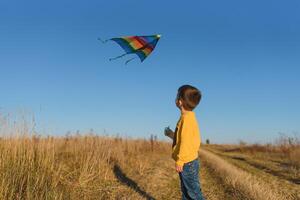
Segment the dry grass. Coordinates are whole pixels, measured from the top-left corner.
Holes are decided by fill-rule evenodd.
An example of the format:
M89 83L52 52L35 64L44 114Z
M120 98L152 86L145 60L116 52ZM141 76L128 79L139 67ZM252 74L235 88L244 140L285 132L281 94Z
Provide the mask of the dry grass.
M29 137L24 136L17 138L8 138L0 140L0 199L9 199L13 200L22 199L101 199L114 198L117 185L116 183L116 176L111 168L114 166L122 167L124 170L128 167L135 166L135 173L142 175L144 171L150 165L147 160L146 155L167 151L169 144L161 142L155 146L155 152L152 152L150 142L145 140L126 140L119 138L88 136L82 136L59 138L55 138L51 137L47 138ZM138 156L145 156L143 158Z
M264 147L268 151L262 151L261 148L257 149L256 145L213 145L206 145L205 149L213 153L227 162L233 165L239 169L248 173L255 177L260 181L268 184L268 188L272 191L278 191L282 195L290 197L290 199L300 199L300 169L296 167L295 168L296 164L291 164L291 158L287 156L284 157L282 152L278 152L278 147L276 151L271 151L265 147ZM250 148L253 152L249 151ZM297 158L294 160L298 160Z
M0 141L0 199L16 200L21 199L118 199L180 199L179 182L178 177L174 170L174 163L170 157L170 143L161 142L138 139L125 139L117 137L83 136L78 135L65 137L49 137L45 138L24 136L23 137L3 138ZM223 197L231 197L235 199L290 199L287 197L283 197L278 191L274 190L261 180L223 160L219 157L203 149L200 150L204 168L202 170L202 179L204 195L212 199L219 199Z
M298 148L296 148L290 151L289 154L289 159L292 165L297 166L299 169L300 167L300 147Z
M278 191L270 188L268 183L263 181L256 177L236 167L214 154L203 149L200 152L201 158L207 162L208 164L225 182L236 190L244 194L248 199L265 200L280 200L291 199L290 197L283 195Z
M118 137L98 136L90 134L83 136L79 135L62 137L49 137L29 136L35 134L34 128L34 123L22 123L18 124L8 123L7 119L0 116L0 133L7 133L0 140L0 199L11 200L26 199L30 200L41 199L126 199L180 199L178 174L174 171L174 162L171 158L171 144L153 140L133 139L127 139ZM264 199L292 199L280 193L278 185L271 187L263 180L243 169L237 167L218 156L205 150L205 144L200 151L203 165L201 173L204 195L208 199L253 199L257 200ZM295 144L292 148L283 142L280 146L244 145L207 145L223 151L247 153L255 155L261 153L270 156L271 154L288 157L293 166L298 166L299 152Z
M222 146L216 145L209 145L217 149L221 149L222 151L231 152L239 152L245 154L249 154L253 156L257 156L258 155L260 156L271 157L283 160L287 162L291 167L294 167L300 169L300 137L295 135L296 136L290 137L292 136L281 135L280 137L276 139L274 143L262 144L248 144L241 140L239 145L220 145Z
M0 200L11 200L26 199L30 200L51 199L106 199L166 199L166 197L171 197L175 199L180 196L178 184L178 178L174 172L173 168L173 162L171 158L171 144L164 142L158 142L154 136L151 140L142 139L131 139L121 138L117 136L97 136L88 133L84 135L74 134L76 135L69 134L63 137L44 137L38 136L35 130L35 123L34 118L27 115L22 115L12 116L8 114L4 115L0 113L0 158Z

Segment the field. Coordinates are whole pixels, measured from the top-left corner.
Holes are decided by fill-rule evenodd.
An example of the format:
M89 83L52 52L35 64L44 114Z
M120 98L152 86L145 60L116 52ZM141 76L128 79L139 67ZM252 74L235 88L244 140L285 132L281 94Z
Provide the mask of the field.
M77 135L65 137L30 137L26 136L9 138L1 138L0 143L0 199L16 200L21 199L180 199L179 181L178 176L174 169L174 162L171 158L171 143L153 140L133 139L126 139L118 137L88 135L84 136ZM300 189L299 146L269 145L211 145L201 145L200 152L200 161L201 169L199 174L203 193L207 200L222 199L256 199L260 200L293 199L300 199Z

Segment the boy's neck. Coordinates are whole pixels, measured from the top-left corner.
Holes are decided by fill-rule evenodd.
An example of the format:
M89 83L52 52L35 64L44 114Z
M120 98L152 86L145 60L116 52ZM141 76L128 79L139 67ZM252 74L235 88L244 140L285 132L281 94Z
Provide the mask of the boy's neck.
M188 113L193 111L186 110L183 108L181 108L180 111L181 111L181 115L187 114Z

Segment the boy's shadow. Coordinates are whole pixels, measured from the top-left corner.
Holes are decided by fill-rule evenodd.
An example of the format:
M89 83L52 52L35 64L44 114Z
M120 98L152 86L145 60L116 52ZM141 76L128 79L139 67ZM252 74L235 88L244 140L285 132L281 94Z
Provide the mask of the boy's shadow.
M150 195L139 187L137 183L131 179L126 176L126 175L121 169L118 164L114 164L113 170L116 177L121 183L126 184L126 185L134 190L142 196L148 200L155 200L155 198Z

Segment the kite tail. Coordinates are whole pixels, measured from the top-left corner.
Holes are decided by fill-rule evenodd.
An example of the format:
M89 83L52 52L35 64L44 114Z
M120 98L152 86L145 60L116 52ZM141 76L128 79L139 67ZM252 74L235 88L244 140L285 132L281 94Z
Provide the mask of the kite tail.
M102 40L99 36L98 40L102 42L103 44L109 41L111 39Z
M132 58L126 61L125 64L126 65L131 61L137 58L134 58L136 57Z
M109 61L115 60L123 57L127 55L127 53L123 54L119 56L112 58L109 59Z

